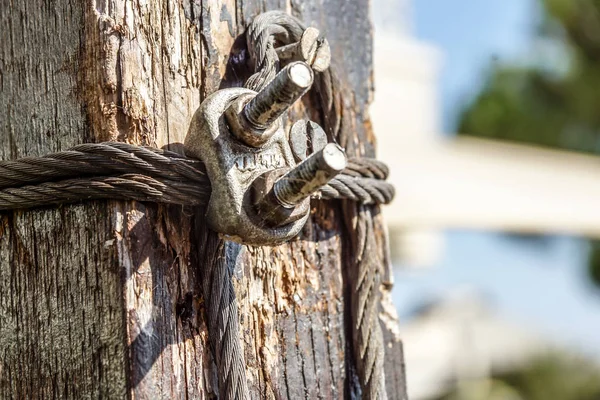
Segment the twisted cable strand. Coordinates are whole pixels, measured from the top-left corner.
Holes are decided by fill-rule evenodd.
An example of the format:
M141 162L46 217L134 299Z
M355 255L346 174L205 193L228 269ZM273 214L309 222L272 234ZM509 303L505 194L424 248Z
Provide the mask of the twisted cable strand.
M351 293L350 309L352 324L352 346L363 399L370 400L387 400L383 367L385 358L383 338L378 311L381 299L380 287L383 265L373 254L365 254L377 249L373 233L373 215L370 207L359 204L346 204L346 226L350 229L357 229L354 239L348 269L348 283ZM387 203L394 197L394 186L382 181L388 177L389 170L383 163L370 159L350 159L345 171L320 191L323 198L344 198L354 200L364 204ZM344 122L345 112L342 100L344 93L336 74L334 64L328 70L315 75L313 95L317 109L320 110L323 127L330 141L337 142L345 149L351 138L350 134L352 127Z
M351 317L353 324L352 341L363 398L371 400L387 398L383 370L384 354L382 330L379 324L378 311L380 296L381 265L364 253L369 249L377 248L368 240L374 240L368 230L373 228L372 212L363 206L348 206L355 209L347 218L347 224L352 227L352 220L356 215L357 239L353 246L355 256L351 261L349 284L352 290ZM247 81L246 87L258 91L274 77L279 67L279 62L274 46L275 37L285 30L287 37L276 39L283 44L298 41L304 29L303 24L282 12L270 12L258 16L249 27L247 32L248 48L255 64L256 73ZM393 186L381 181L387 178L389 171L384 164L374 160L354 159L349 162L344 174L339 176L321 189L320 194L323 198L345 198L368 204L389 202L393 198L394 192ZM340 86L333 69L329 69L315 76L315 88L317 107L321 112L323 126L330 140L338 143L345 148L348 140L348 128L344 126ZM290 26L297 26L299 31L287 30ZM286 21L283 31L279 25L284 26L282 21Z
M247 30L247 46L254 64L255 73L245 82L245 87L253 90L258 91L267 85L275 76L279 69L279 59L275 49L275 40L282 45L290 44L299 41L305 29L301 21L281 11L270 11L261 14L254 18Z
M362 389L362 398L370 400L381 399L387 399L383 369L385 353L383 343L383 335L381 329L378 310L380 301L381 269L377 259L368 252L376 248L373 219L371 217L371 210L365 206L358 206L356 210L356 239L352 253L353 269L349 272L351 289L354 294L351 298L351 306L353 330L353 342L359 377Z
M350 158L346 170L346 174L356 176L372 178L383 180L387 179L389 174L389 169L385 163L372 158Z
M218 370L219 398L226 400L250 400L245 372L246 366L242 347L239 335L240 330L236 296L232 281L232 271L226 256L226 243L216 235L208 235L205 243L206 249L205 259L207 263L205 270L205 277L203 286L211 350Z
M68 179L58 181L43 182L33 185L6 187L0 190L0 211L5 210L34 208L52 204L64 204L97 199L110 199L143 201L190 206L206 205L210 196L210 185L208 178L200 183L176 181L136 174L122 174L115 176L103 176ZM316 199L346 199L365 204L387 204L394 198L394 186L384 181L356 176L351 170L345 170L321 189L312 197Z
M147 176L136 174L124 174L119 176L99 177L93 177L82 179L69 179L56 182L46 182L35 185L0 189L0 210L21 209L37 207L52 204L70 203L95 199L115 199L145 201L172 204L180 204L194 206L206 204L209 194L206 186L202 186L192 183L180 182L163 179L159 180Z
M207 181L202 163L173 152L114 142L107 142L96 144L84 144L76 146L66 151L50 154L40 157L27 157L12 161L0 161L0 189L53 180L87 176L108 175L118 173L134 173L180 181L189 181L203 183Z
M363 178L352 175L348 175L346 169L342 173L332 180L326 185L322 187L316 197L326 199L345 199L364 204L385 204L389 203L393 200L395 193L394 186L386 182L371 178Z

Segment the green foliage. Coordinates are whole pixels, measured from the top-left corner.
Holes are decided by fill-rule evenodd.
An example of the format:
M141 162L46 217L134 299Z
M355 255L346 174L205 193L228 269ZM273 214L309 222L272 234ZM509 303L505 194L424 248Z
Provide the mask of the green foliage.
M552 354L535 359L531 363L513 371L493 374L492 379L472 382L461 382L449 393L444 396L439 400L490 400L494 399L511 400L600 400L600 370L597 366L582 358L559 354Z
M564 89L557 83L549 81L542 71L522 68L501 67L493 71L485 87L471 107L463 112L458 131L491 138L511 140L534 143L547 146L564 147L562 131L568 128L569 119L563 98Z
M595 241L591 241L590 252L588 263L588 270L590 278L594 284L600 287L600 241L596 240Z
M600 0L541 0L545 15L539 30L539 37L531 46L545 44L555 50L554 62L550 64L541 60L531 60L531 65L519 67L496 64L491 67L489 77L480 94L463 112L459 120L458 131L465 134L516 141L593 153L600 153ZM532 47L532 54L536 54L536 49ZM566 64L566 71L560 68Z
M547 399L564 400L596 400L600 398L600 372L597 367L582 359L556 355L544 357L536 360L524 370L498 376L499 379L517 390L524 399L537 400Z

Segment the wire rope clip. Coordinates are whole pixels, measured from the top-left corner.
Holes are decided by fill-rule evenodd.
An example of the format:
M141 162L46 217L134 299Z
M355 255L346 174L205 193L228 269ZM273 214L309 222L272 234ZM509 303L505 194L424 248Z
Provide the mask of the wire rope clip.
M281 70L271 82L258 92L242 88L230 88L217 91L204 101L194 115L185 142L185 154L204 161L211 184L211 193L206 216L208 225L228 239L248 244L263 245L273 245L288 241L299 233L308 218L310 210L310 196L344 169L347 161L344 151L336 144L326 144L304 159L294 156L284 129L283 116L289 107L310 89L313 82L313 72L305 62L292 62ZM296 159L303 160L296 165Z

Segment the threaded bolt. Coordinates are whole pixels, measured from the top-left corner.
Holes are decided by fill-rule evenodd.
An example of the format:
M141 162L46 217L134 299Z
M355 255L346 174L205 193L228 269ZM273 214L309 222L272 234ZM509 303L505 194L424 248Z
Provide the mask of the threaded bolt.
M306 198L326 184L346 167L347 161L344 150L336 144L329 143L321 150L313 154L288 172L276 181L273 187L273 192L278 202L284 207L291 208L300 203Z
M278 73L272 81L253 98L250 102L245 105L243 112L245 117L252 127L258 130L263 130L269 128L274 121L278 118L297 100L308 91L313 82L313 73L309 66L303 62L295 62L288 65Z

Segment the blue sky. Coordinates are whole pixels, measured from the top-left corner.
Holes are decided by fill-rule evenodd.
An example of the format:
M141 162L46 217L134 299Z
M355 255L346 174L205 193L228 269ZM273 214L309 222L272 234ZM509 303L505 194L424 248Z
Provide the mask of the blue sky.
M562 237L552 237L537 241L512 239L500 234L480 232L448 232L446 236L445 251L438 265L427 271L397 271L394 299L402 315L406 317L411 309L425 300L434 299L459 289L471 288L488 296L500 313L568 345L600 356L600 294L600 290L591 287L585 275L587 248L584 240ZM451 135L457 113L478 91L485 77L485 71L493 60L516 61L527 58L537 15L535 0L413 0L414 33L417 38L435 45L444 55L440 84L443 107L443 119L445 132Z
M443 113L444 129L450 133L454 128L456 115L463 105L470 100L480 87L485 75L485 70L495 59L506 60L517 59L525 56L529 49L529 37L534 29L537 12L535 0L413 0L414 35L422 40L434 44L443 51L444 57L440 84L443 104Z
M582 240L565 237L549 237L537 240L525 240L494 233L456 231L445 234L445 249L440 261L435 267L425 270L415 269L396 273L394 300L404 321L415 307L424 301L437 299L465 289L474 290L490 303L491 308L501 315L566 346L600 357L600 291L590 285L586 275L587 244Z

